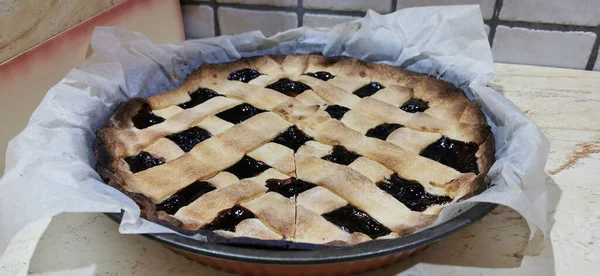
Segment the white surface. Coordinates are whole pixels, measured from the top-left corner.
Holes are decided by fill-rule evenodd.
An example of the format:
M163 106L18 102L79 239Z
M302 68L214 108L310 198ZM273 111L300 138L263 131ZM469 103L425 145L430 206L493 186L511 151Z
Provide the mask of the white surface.
M335 26L335 25L354 20L361 17L344 16L336 15L331 15L315 14L305 13L303 20L303 26L314 27L312 28L323 27L327 27L327 28Z
M555 31L533 30L521 28L512 28L504 26L497 26L493 46L494 60L499 62L534 65L571 68L576 69L584 69L588 61L591 50L596 39L596 34L589 32L563 32Z
M496 0L397 0L397 9L412 7L423 6L429 6L442 5L440 6L449 5L474 5L472 4L480 5L481 11L484 19L488 19L492 18L494 7Z
M265 36L272 36L279 32L297 27L298 21L296 13L276 11L262 11L246 10L234 8L226 8L222 7L217 10L221 35L227 35L238 34L255 30L261 30Z
M592 105L580 105L581 102L600 101L600 73L514 65L498 65L497 69L501 79L491 86L505 95L526 112L547 134L552 144L546 171L554 174L545 179L549 186L549 203L550 237L542 254L534 257L521 255L529 234L526 222L517 213L506 207L500 207L481 220L406 260L363 275L575 275L579 276L596 275L600 267L600 183L594 170L600 167L600 111ZM47 221L30 226L14 238L7 251L0 259L0 275L117 275L230 275L195 263L174 253L155 242L139 236L118 234L116 224L101 214L63 214L54 218L46 230ZM581 116L588 116L594 123L578 123ZM556 106L571 107L564 110Z
M525 0L504 0L502 9L499 15L500 19L519 21L541 22L563 24L597 26L600 22L600 1L596 0Z
M182 17L184 25L186 39L194 39L207 37L211 37L215 35L214 16L214 12L212 7L203 5L182 5Z
M378 12L382 13L386 13L391 11L391 0L346 0L342 1L336 0L304 0L303 4L305 8L333 10L346 11L365 11L371 9Z

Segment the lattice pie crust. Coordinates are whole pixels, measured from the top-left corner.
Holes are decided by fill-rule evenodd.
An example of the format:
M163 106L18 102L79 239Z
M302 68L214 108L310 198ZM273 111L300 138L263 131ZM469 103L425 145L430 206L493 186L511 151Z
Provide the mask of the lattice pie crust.
M405 236L433 222L442 208L451 202L468 197L485 189L484 178L494 158L494 140L483 114L460 90L451 85L427 76L384 65L378 65L347 57L327 58L317 54L304 55L266 56L243 59L231 63L205 65L191 74L180 88L145 99L136 98L123 103L105 125L98 130L94 148L98 163L97 170L106 182L126 193L142 207L142 217L184 230L209 230L225 237L247 237L265 240L282 240L320 244L349 245L370 240Z

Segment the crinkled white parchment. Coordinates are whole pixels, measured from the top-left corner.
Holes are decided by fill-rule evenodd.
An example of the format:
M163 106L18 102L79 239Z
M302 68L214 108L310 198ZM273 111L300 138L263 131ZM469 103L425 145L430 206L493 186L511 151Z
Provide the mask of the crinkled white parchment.
M494 77L492 56L478 6L450 6L405 9L385 16L369 11L365 18L326 29L298 28L266 38L259 32L188 41L171 45L154 45L139 33L109 27L97 28L92 38L93 60L101 61L71 71L63 80L49 91L33 115L27 126L8 146L5 175L0 181L0 253L4 250L11 238L28 223L64 212L118 212L126 210L120 229L120 233L152 233L173 232L166 228L139 218L140 209L131 199L105 184L94 170L95 160L92 149L96 129L110 116L120 102L132 97L146 97L176 88L192 70L204 64L233 61L242 57L270 54L304 53L321 52L326 56L351 56L373 62L384 63L419 72L423 72L450 82L463 89L483 109L493 130L496 140L496 160L489 173L493 186L482 194L445 208L435 224L445 221L479 201L506 205L518 211L529 223L533 235L546 231L546 189L544 168L550 143L535 124L509 100L486 86Z

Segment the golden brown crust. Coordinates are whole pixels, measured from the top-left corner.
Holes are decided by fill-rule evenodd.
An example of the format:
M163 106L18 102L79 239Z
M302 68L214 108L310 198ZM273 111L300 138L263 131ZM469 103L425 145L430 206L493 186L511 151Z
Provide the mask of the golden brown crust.
M210 223L225 210L238 205L251 211L255 217L240 221L233 230L215 230L224 237L248 237L260 239L285 239L290 241L336 245L349 245L371 240L365 233L347 233L321 215L350 204L359 209L392 231L379 239L405 236L433 222L444 205L432 205L422 212L414 211L376 186L394 173L406 179L420 183L429 194L449 197L456 201L478 194L487 187L484 179L494 160L494 138L481 110L468 100L461 90L445 82L387 65L369 63L351 57L324 57L318 54L248 57L231 63L205 65L192 73L179 88L145 99L132 99L120 105L110 119L98 131L94 147L98 172L104 181L131 197L140 207L143 218L184 230L197 230ZM419 155L425 148L443 136L460 141L477 143L478 147L476 154L479 173L463 172ZM210 182L214 188L171 215L156 206L195 181ZM270 190L267 179L283 179L294 177L318 186L288 198ZM209 132L212 137L194 146L187 152L165 137L196 126ZM245 155L264 163L271 168L253 177L241 179L224 170L238 162ZM293 124L315 140L304 144L297 151L270 141ZM266 111L234 125L215 115L245 102ZM124 158L136 155L144 150L165 163L133 174ZM294 98L266 87L283 78L307 84L310 88ZM333 152L333 146L341 146L361 156L345 167L320 158ZM136 129L131 119L146 106L165 121L142 129ZM210 89L224 96L213 97L199 105L186 109L176 106L191 100L190 94L200 88ZM404 126L393 131L384 139L365 137L368 131L382 124L399 124ZM228 79L229 73L246 68L255 69L262 74L246 83ZM428 108L423 112L409 113L399 108L412 98L427 102ZM361 97L351 92L375 81L384 87L373 95ZM332 118L326 110L330 105L338 105L349 109L341 119ZM327 82L304 74L326 71L336 76Z

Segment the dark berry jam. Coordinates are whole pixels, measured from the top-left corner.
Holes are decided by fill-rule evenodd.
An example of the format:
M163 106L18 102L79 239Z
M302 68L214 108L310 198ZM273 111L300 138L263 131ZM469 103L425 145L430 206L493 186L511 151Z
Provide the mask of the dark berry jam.
M226 210L220 212L214 220L210 223L200 229L212 231L218 230L222 230L234 232L237 225L244 220L253 218L257 218L251 211L241 206L237 205L230 209Z
M295 97L305 91L313 88L303 83L295 81L291 81L290 79L284 78L265 87L274 90L284 94L291 97Z
M343 165L348 165L355 161L360 155L354 152L348 150L344 147L339 145L335 145L333 149L332 153L328 155L322 157L322 159L335 163Z
M139 129L143 129L151 126L157 124L161 123L165 121L165 119L156 115L152 112L152 110L148 104L144 104L140 110L132 117L132 121L135 127Z
M269 166L262 162L254 159L248 156L244 156L242 159L235 164L225 170L235 175L240 179L251 177L255 176L261 173L270 168Z
M296 152L304 143L308 141L313 140L313 138L307 135L296 126L295 125L290 127L285 131L273 139L272 142L280 144L292 149Z
M354 94L361 98L372 96L374 94L385 87L380 84L376 82L372 82L360 88L353 92L353 94Z
M334 78L335 76L328 72L324 71L320 71L313 73L309 72L304 74L324 81L327 81Z
M209 132L201 128L197 127L193 127L178 133L167 136L166 137L178 145L183 151L188 152L196 145L201 142L205 140L210 138L211 136Z
M343 207L322 215L325 219L338 226L343 230L350 233L360 232L367 235L373 239L387 235L392 232L388 228L378 222L363 211L351 205L347 205Z
M411 98L399 108L403 110L410 113L422 112L428 109L429 108L428 103L420 99L415 98Z
M233 80L242 82L247 83L263 74L258 71L254 69L246 68L244 69L238 70L231 73L230 74L227 79L229 80Z
M155 158L148 152L143 151L138 154L139 155L127 157L123 158L129 166L132 173L136 173L161 164L165 163L165 160L162 158Z
M289 178L284 180L274 179L270 179L266 181L266 187L268 188L268 192L275 192L280 194L285 197L289 198L297 196L301 193L317 186L318 185L298 179L294 178Z
M204 88L200 88L188 95L191 97L191 100L187 102L177 105L180 107L184 109L186 109L194 107L205 102L213 97L222 96L224 96L210 89Z
M473 142L464 142L451 139L445 136L428 146L421 152L421 156L431 159L455 169L460 172L465 173L472 172L479 175L476 153L478 150L478 145Z
M433 195L425 191L424 187L417 182L406 180L395 173L389 178L377 183L378 187L391 195L406 206L413 211L421 212L431 205L443 204L452 201L451 197Z
M377 138L382 140L386 140L387 138L391 133L399 128L403 127L403 125L399 124L393 124L383 123L373 128L368 130L366 134L367 137L372 137Z
M169 214L173 215L181 208L190 204L197 199L203 195L207 193L216 189L211 183L197 181L180 190L175 194L160 203L156 205L158 211L162 210Z
M351 109L338 105L330 105L324 110L333 118L339 120L341 120L346 112L347 112Z
M247 103L241 104L216 114L216 116L226 121L236 124L244 121L250 118L259 113L265 112L265 110L259 109Z

